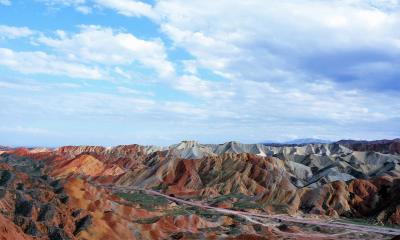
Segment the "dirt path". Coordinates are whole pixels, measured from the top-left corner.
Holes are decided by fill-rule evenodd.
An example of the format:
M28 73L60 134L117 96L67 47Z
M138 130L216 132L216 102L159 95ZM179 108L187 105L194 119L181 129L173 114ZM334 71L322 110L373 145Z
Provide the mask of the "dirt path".
M352 232L364 232L375 233L387 235L392 236L396 236L400 235L400 229L384 227L374 226L367 226L348 223L331 222L323 220L315 220L299 217L294 217L286 215L275 215L259 214L240 211L215 207L207 205L201 202L184 200L179 198L170 196L159 192L154 190L147 189L136 187L126 187L107 185L102 185L95 183L93 183L97 186L116 191L128 192L131 191L143 191L148 194L160 196L164 197L171 201L182 204L184 204L210 210L221 213L227 215L234 215L242 218L250 222L266 226L271 226L271 224L267 224L262 222L264 220L271 220L277 222L289 222L303 224L313 225L325 227L334 228L345 229Z

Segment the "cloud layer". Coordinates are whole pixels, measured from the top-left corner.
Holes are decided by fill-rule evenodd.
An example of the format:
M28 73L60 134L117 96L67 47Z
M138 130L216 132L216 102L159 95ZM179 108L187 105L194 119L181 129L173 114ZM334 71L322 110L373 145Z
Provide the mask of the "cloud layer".
M1 103L15 119L31 116L39 122L44 120L30 109L36 109L60 124L50 125L49 132L58 132L61 125L71 129L82 129L78 125L85 126L86 130L75 135L98 136L97 129L104 133L98 143L117 143L139 141L146 143L169 143L192 137L209 143L235 139L254 143L267 139L285 140L298 137L314 137L331 139L348 138L391 138L400 135L400 36L397 29L400 29L399 1L370 1L352 0L314 1L306 0L262 1L258 0L242 1L189 1L179 0L157 1L153 4L130 0L43 0L44 7L58 8L62 11L73 8L84 17L94 18L110 14L142 25L144 20L155 33L151 38L128 32L129 25L121 25L117 28L98 24L72 26L74 30L55 29L51 32L26 26L0 25L0 42L9 44L0 47L0 65L13 77L0 80ZM57 83L78 85L72 93L68 88L52 87L54 92L49 93L49 80L44 76L49 76ZM46 129L45 123L31 126L22 119L9 129ZM20 49L11 44L21 40L27 47ZM35 86L37 94L26 94L30 89L25 84ZM114 133L122 138L108 139L103 136ZM87 119L96 121L95 125L88 124ZM26 102L34 104L27 108Z

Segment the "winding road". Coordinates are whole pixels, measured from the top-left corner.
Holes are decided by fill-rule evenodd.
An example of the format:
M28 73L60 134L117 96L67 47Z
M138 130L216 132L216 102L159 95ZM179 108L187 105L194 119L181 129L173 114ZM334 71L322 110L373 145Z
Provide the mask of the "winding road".
M114 191L126 192L137 191L143 191L151 195L161 196L166 198L171 201L182 204L198 207L204 209L211 210L226 215L233 215L244 219L252 223L270 227L271 225L262 222L268 220L276 222L287 222L319 226L323 227L343 229L353 232L374 233L382 234L392 236L400 236L400 229L367 225L361 225L349 223L342 223L333 221L317 220L319 221L300 217L294 217L287 215L273 215L252 213L210 206L198 201L190 201L167 195L154 190L137 187L132 187L108 185L104 185L96 183L91 183L97 186Z

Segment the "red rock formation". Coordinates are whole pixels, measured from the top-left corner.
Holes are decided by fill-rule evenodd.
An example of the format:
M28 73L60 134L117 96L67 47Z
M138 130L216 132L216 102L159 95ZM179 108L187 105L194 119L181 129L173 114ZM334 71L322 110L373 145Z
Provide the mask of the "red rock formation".
M373 217L382 222L399 224L400 220L400 180L389 176L366 180L336 181L314 188L303 188L299 189L292 184L290 179L291 175L287 172L283 161L273 157L263 157L246 153L204 157L200 159L181 159L167 155L165 151L149 152L138 144L113 148L93 147L63 147L53 151L45 149L41 150L17 149L7 153L36 159L35 163L43 164L47 174L64 182L63 190L57 188L41 191L36 200L40 202L50 202L60 194L54 191L64 191L69 198L68 204L63 204L59 198L56 203L56 217L47 223L53 226L62 224L64 233L73 238L77 221L87 215L91 216L89 226L77 234L80 239L168 239L172 236L183 239L203 238L218 239L226 235L226 228L238 228L242 234L235 234L236 239L255 239L259 238L278 239L284 236L290 236L299 239L306 239L307 235L303 235L294 228L286 231L269 231L263 228L261 233L254 230L253 225L248 223L238 223L230 216L219 217L211 221L199 213L179 208L174 204L169 203L153 209L148 209L133 201L129 202L118 196L113 192L92 185L91 181L127 186L138 186L157 189L168 194L184 198L196 197L208 200L231 194L236 194L247 197L244 206L239 197L228 198L216 203L227 208L234 208L241 204L245 211L264 211L270 213L288 213L293 214L301 212L331 216ZM30 189L41 188L40 183L36 183L28 173L16 172L17 179ZM1 210L14 212L15 201L8 192L4 199L0 201ZM32 212L33 218L39 217L40 208L34 208ZM45 233L45 224L37 223L38 230ZM15 171L8 164L0 164L0 168ZM83 211L72 218L72 213L78 209ZM317 235L313 239L331 239ZM24 230L28 229L28 224L20 224Z
M11 221L1 215L0 216L0 240L11 240L9 239L18 240L30 240L33 238L32 237L26 234L17 226Z
M33 236L37 239L46 239L50 238L55 239L75 239L79 232L76 232L77 224L81 217L88 216L88 212L82 211L81 216L74 216L73 212L77 210L68 205L69 197L65 192L61 181L57 181L43 174L41 166L34 160L8 155L0 160L11 163L1 163L0 168L0 207L2 215L15 226L10 226L11 231L15 231L12 229L19 229L27 235Z
M348 192L346 183L342 181L337 181L323 186L315 189L304 189L300 191L301 197L301 202L300 209L307 213L332 216L333 217L337 217L346 213L350 211L350 207L348 203Z

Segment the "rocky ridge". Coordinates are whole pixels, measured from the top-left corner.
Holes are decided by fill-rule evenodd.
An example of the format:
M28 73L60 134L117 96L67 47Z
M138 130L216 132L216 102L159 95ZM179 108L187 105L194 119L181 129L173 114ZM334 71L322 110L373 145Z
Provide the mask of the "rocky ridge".
M97 239L92 236L114 239L109 234L97 229L112 229L115 224L122 227L114 234L125 239L136 239L125 234L135 228L150 239L161 239L175 234L178 229L170 229L163 225L171 221L176 221L175 216L166 218L157 210L143 209L143 206L127 206L121 197L132 200L131 195L120 195L91 186L91 182L121 186L136 186L149 189L155 189L166 194L186 199L200 199L214 206L225 208L273 214L277 213L295 215L301 214L331 217L361 218L374 223L382 223L397 226L400 222L400 192L398 188L400 179L400 155L371 151L357 151L337 143L327 144L311 144L299 146L268 146L260 144L242 144L238 142L230 142L222 144L200 144L194 141L186 141L167 147L128 145L112 147L86 146L70 146L53 149L14 149L6 152L3 156L14 156L31 159L31 165L27 166L19 165L17 170L30 171L29 175L39 177L42 173L65 182L65 193L69 198L69 208L82 209L94 217L84 221L90 222L89 227L78 234L85 239ZM222 228L222 218L216 223L200 217L196 223L188 221L204 236L208 235L202 230L212 226ZM144 217L160 230L156 233L145 229L142 222ZM168 204L162 206L163 211L172 211L173 205ZM39 163L45 166L40 173L33 171ZM183 237L194 232L180 229ZM71 228L67 231L73 237L76 231ZM242 233L254 232L242 229ZM100 213L99 209L110 209ZM141 195L134 195L135 201ZM195 218L200 216L194 212Z

